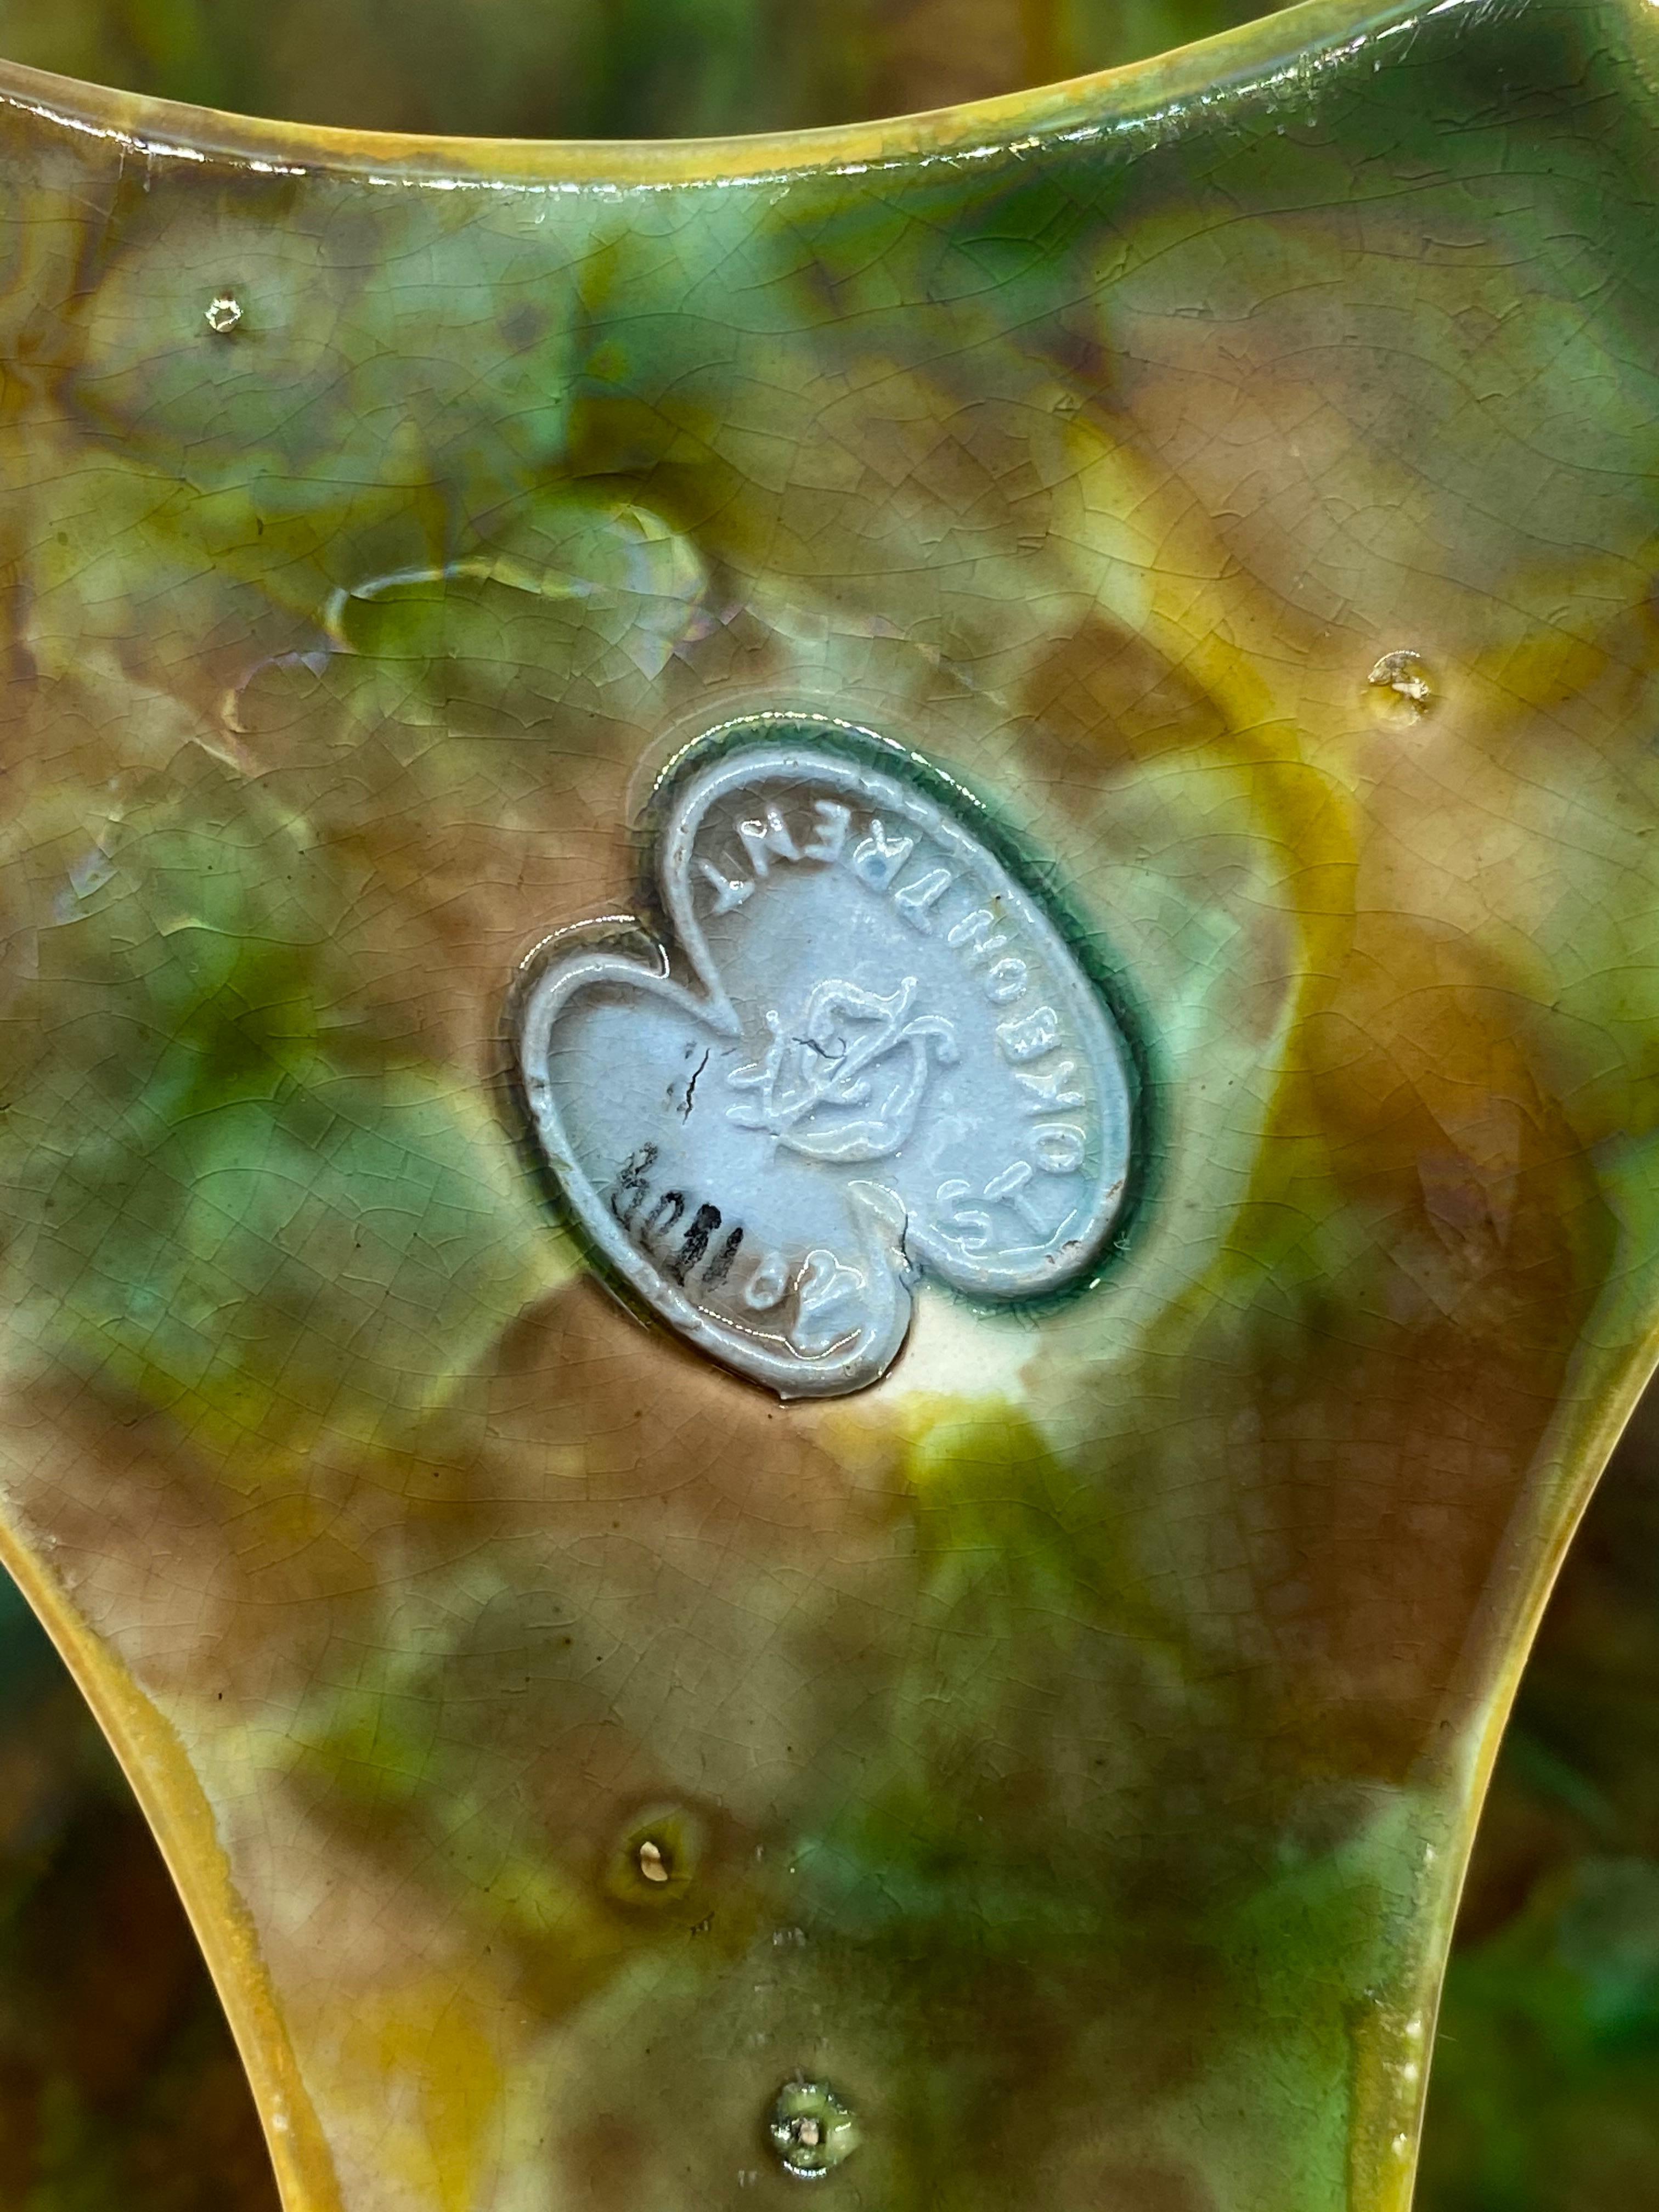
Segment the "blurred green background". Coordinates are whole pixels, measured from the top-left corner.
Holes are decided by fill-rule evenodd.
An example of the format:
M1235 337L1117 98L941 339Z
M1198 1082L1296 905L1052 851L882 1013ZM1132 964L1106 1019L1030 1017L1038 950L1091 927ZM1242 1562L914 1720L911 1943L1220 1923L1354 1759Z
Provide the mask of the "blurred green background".
M422 131L537 137L683 136L834 124L984 96L1140 58L1267 11L1249 0L0 0L0 53L35 66L212 106L314 122Z
M977 97L1142 57L1261 12L1239 0L0 0L0 54L38 66L222 107L369 127L530 136L678 135L840 122ZM1423 2212L1636 2212L1659 2203L1659 1394L1639 1412L1599 1493L1556 1594L1506 1741L1464 1904L1434 2063L1419 2203ZM251 2101L211 1988L146 1827L89 1717L21 1600L0 1577L0 2212L275 2212L275 2194Z

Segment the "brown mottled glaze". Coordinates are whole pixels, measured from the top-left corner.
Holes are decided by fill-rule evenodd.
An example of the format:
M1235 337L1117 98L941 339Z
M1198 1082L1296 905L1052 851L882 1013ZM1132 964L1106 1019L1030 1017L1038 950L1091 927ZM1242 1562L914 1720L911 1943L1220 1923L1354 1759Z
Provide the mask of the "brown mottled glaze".
M1659 1057L1652 568L1655 36L1649 8L1539 4L1361 15L1319 4L1140 68L939 115L797 137L611 147L375 140L222 117L2 73L5 824L3 1495L8 1559L58 1637L160 1831L242 2040L293 2212L488 2212L787 2203L762 2125L781 2081L829 2080L858 2114L860 2145L823 2191L884 2212L1398 2212L1408 2199L1428 2039L1461 1870L1495 1738L1556 1559L1651 1360ZM637 900L641 794L678 745L757 706L849 715L912 747L978 794L1048 880L1130 1009L1149 1070L1143 1198L1115 1263L1083 1295L1015 1316L925 1297L902 1358L859 1397L783 1407L639 1319L583 1257L527 1162L502 1029L519 964L550 931ZM670 1838L676 1880L629 1887L641 1821Z

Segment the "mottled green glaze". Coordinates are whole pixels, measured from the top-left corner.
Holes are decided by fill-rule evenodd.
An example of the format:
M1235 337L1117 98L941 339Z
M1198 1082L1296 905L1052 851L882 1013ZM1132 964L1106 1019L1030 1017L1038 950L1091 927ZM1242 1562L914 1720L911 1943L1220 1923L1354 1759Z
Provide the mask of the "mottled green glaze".
M1429 2034L1458 1881L1497 1731L1561 1545L1649 1365L1659 1291L1659 763L1653 752L1656 19L1632 5L1296 12L1158 64L940 117L805 138L585 149L333 138L3 76L4 1085L3 1480L11 1561L65 1646L164 1837L242 2039L295 2212L703 2212L823 2194L873 2212L1398 2212L1408 2197ZM848 714L921 749L1038 852L1145 1024L1157 1146L1130 1249L1090 1295L1036 1317L926 1302L899 1365L860 1398L783 1409L624 1311L560 1231L522 1151L501 1024L517 967L549 931L634 899L637 802L678 743L756 706ZM763 2132L781 2084L827 2081L857 2115L857 2150L818 2184L780 2171ZM637 1879L644 1832L672 1838L673 1881Z

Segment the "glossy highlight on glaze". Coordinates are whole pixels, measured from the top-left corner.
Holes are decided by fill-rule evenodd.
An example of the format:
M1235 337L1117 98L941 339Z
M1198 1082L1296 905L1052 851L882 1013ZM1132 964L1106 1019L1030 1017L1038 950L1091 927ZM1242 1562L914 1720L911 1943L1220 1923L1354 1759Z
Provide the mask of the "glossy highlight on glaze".
M1405 2205L1449 1915L1492 1748L1555 1560L1653 1356L1656 1072L1652 289L1655 26L1645 7L1469 5L1365 16L1318 5L1142 68L949 113L796 138L616 148L377 142L193 113L10 72L4 76L6 533L3 1487L9 1560L69 1653L165 1842L246 2053L290 2208L446 2212L821 2193L894 2208L1395 2212ZM621 1305L550 1211L515 1121L503 1006L548 933L631 915L641 804L689 733L760 711L832 715L899 734L1053 865L1083 940L1109 948L1142 1018L1158 1152L1132 1249L1084 1295L1036 1312L924 1300L903 1353L859 1397L781 1406ZM856 2152L805 2185L767 2135L781 2084L821 2085L857 2120Z

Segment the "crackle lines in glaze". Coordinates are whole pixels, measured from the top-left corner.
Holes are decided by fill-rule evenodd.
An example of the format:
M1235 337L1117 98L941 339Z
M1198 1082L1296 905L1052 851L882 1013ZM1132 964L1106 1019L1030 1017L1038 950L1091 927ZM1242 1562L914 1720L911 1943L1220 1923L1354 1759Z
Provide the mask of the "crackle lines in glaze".
M852 2148L813 2191L962 2212L1124 2200L1192 2212L1393 2212L1407 2200L1434 1989L1484 1766L1553 1557L1649 1359L1659 997L1654 977L1650 11L1537 6L1393 17L1287 16L1212 51L1002 109L794 147L614 156L659 191L610 193L601 155L448 149L364 148L90 100L66 132L62 88L12 84L0 433L8 567L4 1474L9 1545L139 1778L212 1947L295 2206L478 2212L799 2191L769 2131L807 2119ZM1086 1294L1033 1313L921 1297L904 1352L861 1397L783 1407L623 1310L562 1233L519 1139L502 1017L513 976L550 932L632 913L650 793L688 738L760 710L840 717L894 736L988 802L1006 839L1042 859L1145 1035L1151 1158L1132 1249ZM149 162L104 130L203 144L204 161Z

